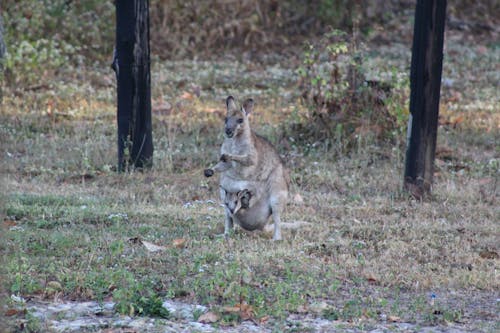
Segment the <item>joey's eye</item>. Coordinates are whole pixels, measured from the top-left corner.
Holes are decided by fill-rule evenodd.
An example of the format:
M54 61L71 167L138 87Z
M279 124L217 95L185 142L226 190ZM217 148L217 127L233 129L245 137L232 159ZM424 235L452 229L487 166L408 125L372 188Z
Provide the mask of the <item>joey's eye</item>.
M239 118L237 121L237 123L242 124L244 120L242 119L244 118Z

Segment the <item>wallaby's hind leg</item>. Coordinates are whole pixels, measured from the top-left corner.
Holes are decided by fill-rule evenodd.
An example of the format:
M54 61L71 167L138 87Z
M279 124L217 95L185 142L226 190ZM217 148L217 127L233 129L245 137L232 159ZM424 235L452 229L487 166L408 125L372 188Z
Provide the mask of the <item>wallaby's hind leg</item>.
M229 210L228 207L225 207L225 218L224 235L227 239L229 236L229 234L233 227L233 219ZM225 202L226 195L226 191L224 188L220 187L220 195L222 202Z
M273 200L271 200L271 206L272 216L274 224L274 227L273 240L277 241L282 239L281 232L281 215L284 209L284 206L283 201L279 200L278 201L273 203Z
M276 193L272 193L270 199L270 204L274 225L274 229L273 240L282 240L281 231L281 217L284 210L287 198L287 191L280 190Z
M227 211L226 210L225 217L225 222L224 235L227 239L229 236L230 232L233 228L233 219Z
M273 240L282 240L281 231L281 218L285 208L287 200L288 194L288 181L286 171L281 168L274 171L270 176L272 180L268 187L270 192L269 201L269 206L270 206L274 224L274 231Z

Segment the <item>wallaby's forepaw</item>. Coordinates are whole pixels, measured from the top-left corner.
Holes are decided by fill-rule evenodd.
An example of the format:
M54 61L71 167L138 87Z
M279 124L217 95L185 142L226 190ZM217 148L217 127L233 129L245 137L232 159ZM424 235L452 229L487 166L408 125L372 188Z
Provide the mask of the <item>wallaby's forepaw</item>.
M209 177L213 176L214 172L212 169L205 169L204 172L205 177Z
M228 162L228 156L226 154L222 154L220 157L220 161L225 163Z

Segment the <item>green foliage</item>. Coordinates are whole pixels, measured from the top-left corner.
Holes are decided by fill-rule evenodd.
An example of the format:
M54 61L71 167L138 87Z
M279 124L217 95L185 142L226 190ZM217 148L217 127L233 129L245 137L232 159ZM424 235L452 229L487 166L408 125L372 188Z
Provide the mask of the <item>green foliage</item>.
M5 41L7 48L5 63L5 74L7 83L19 87L31 87L44 81L44 78L50 78L64 69L70 69L92 64L96 61L101 62L110 57L113 48L114 28L114 7L111 1L99 1L95 0L78 2L60 0L28 1L19 1L7 0L3 3L5 28Z
M23 256L19 256L17 262L12 261L6 270L13 272L10 288L10 292L14 294L32 293L41 289L40 283L32 276L31 276L30 272L34 267L30 267L28 258Z
M353 1L345 0L320 0L317 5L318 7L317 14L320 20L326 24L336 27L347 27L352 25L352 14L355 6Z
M301 132L305 132L314 139L327 139L342 150L361 144L395 138L399 137L404 129L408 113L406 106L406 86L398 83L395 76L391 82L367 81L363 63L364 55L361 47L356 40L355 36L350 37L347 33L339 30L333 30L323 36L316 44L308 43L305 47L302 66L296 69L300 79L299 85L303 99L309 110L306 124L296 129Z
M35 333L43 331L43 326L41 322L40 318L39 318L28 311L25 318L26 322L24 327L23 332L31 333L31 332Z
M165 318L169 318L170 314L168 310L162 306L163 302L161 298L154 290L151 283L139 281L130 273L124 270L120 272L122 275L121 281L122 285L113 291L113 297L116 303L115 306L115 310L119 313L132 316L136 315Z

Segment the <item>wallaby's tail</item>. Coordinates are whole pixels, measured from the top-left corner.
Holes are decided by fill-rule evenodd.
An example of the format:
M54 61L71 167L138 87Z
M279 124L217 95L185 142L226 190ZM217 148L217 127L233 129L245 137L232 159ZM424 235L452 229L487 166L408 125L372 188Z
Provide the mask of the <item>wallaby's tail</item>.
M289 230L296 230L305 227L311 226L311 222L301 221L293 221L289 222L282 222L280 225L282 229ZM264 227L264 231L267 232L273 232L274 230L274 224L269 224Z

